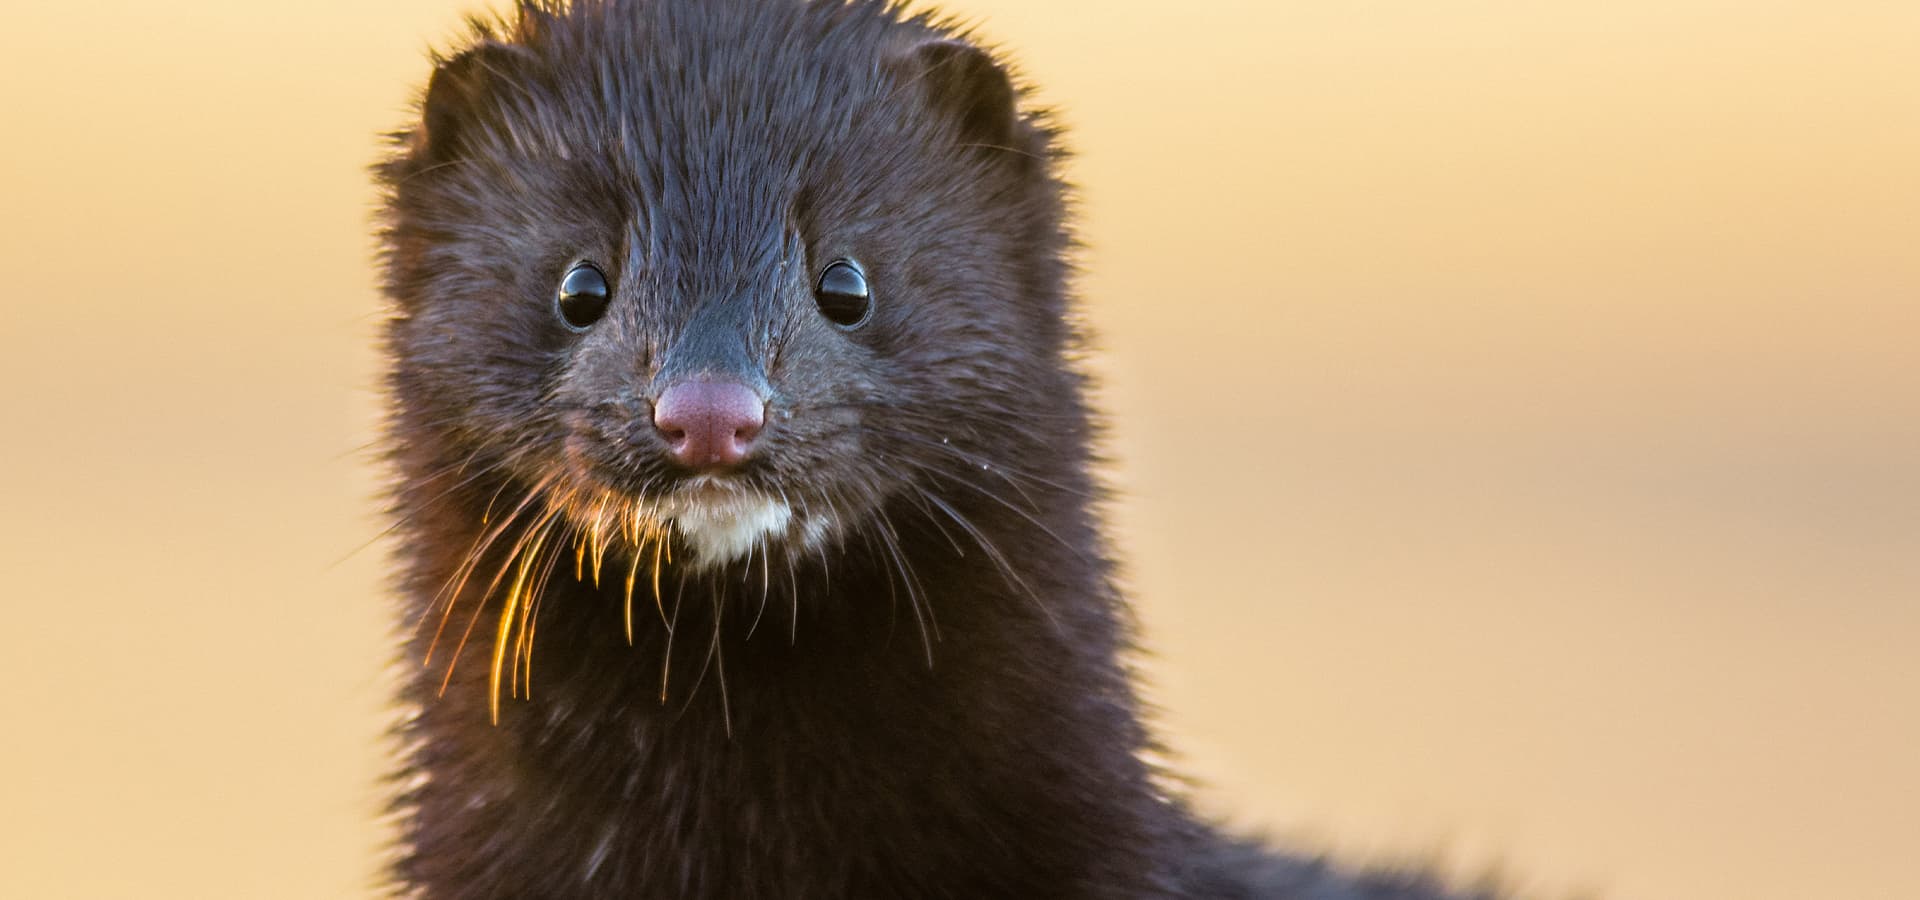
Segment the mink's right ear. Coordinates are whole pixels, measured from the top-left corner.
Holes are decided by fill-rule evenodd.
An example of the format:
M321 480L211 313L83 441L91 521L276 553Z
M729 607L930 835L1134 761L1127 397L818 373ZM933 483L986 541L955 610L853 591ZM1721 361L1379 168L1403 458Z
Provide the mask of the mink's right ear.
M464 156L475 137L498 117L497 95L512 83L528 62L527 53L519 47L494 41L485 41L440 62L431 78L422 108L422 121L412 134L412 155L415 161L430 163L446 162Z

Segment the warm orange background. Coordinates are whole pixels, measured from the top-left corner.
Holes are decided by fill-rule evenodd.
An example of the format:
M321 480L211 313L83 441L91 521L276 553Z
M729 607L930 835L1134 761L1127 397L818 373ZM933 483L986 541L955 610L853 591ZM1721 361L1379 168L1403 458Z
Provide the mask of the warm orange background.
M1218 810L1354 856L1433 852L1467 866L1505 860L1533 886L1639 900L1920 898L1920 4L1889 2L1104 2L953 2L1014 52L1075 129L1086 228L1088 312L1103 336L1121 529L1166 729ZM12 3L0 28L1 552L5 576L0 897L332 898L364 895L376 866L388 617L381 548L349 553L378 532L377 473L363 452L377 410L368 164L427 74L424 50L451 37L467 2Z

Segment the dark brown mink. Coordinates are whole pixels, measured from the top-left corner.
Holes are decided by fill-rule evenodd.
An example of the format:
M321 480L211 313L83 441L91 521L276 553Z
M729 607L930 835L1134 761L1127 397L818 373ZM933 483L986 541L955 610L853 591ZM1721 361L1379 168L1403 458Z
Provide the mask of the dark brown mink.
M1173 780L1156 771L1126 665L1130 628L1097 514L1102 489L1089 473L1095 434L1068 285L1071 242L1058 130L991 55L948 24L890 3L834 0L612 0L521 6L500 22L475 20L464 46L438 60L418 118L378 170L382 186L393 502L404 598L407 721L396 805L403 831L391 891L426 898L1438 898L1449 895L1421 875L1349 873L1222 835L1190 814Z

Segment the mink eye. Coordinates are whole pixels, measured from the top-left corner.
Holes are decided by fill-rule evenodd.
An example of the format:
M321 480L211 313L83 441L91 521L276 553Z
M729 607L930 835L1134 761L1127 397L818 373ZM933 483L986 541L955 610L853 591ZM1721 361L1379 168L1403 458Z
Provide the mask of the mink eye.
M821 313L830 321L843 328L852 329L864 324L872 310L872 299L868 279L857 262L847 259L831 262L823 271L815 288L815 298Z
M556 293L556 306L563 319L573 330L585 330L603 316L610 299L610 291L605 275L593 263L581 262L569 269L563 278Z

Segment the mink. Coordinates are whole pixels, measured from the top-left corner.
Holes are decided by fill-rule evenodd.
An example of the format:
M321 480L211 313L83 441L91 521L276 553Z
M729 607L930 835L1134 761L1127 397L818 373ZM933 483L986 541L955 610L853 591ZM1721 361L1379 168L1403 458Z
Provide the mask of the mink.
M389 433L405 659L393 893L428 898L1437 898L1454 896L1421 875L1358 874L1225 835L1195 816L1156 756L1127 667L1131 627L1102 525L1083 333L1070 290L1073 248L1060 128L992 53L947 21L875 0L585 0L522 4L502 19L475 19L461 48L438 57L418 115L380 165Z

